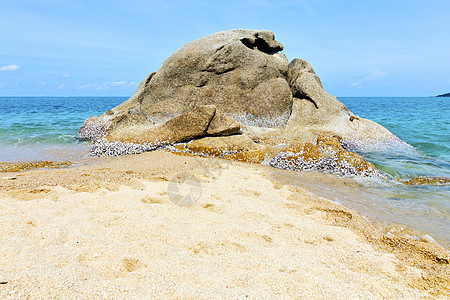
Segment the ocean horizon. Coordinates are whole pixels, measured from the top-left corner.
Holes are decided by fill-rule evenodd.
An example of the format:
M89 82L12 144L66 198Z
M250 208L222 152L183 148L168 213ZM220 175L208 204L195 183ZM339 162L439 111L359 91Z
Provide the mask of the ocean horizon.
M450 121L448 117L450 113L450 98L439 97L336 97L342 102L356 115L379 123L413 147L409 149L390 149L386 151L356 151L392 179L388 181L356 179L361 185L360 189L345 192L339 199L329 199L354 208L373 219L400 224L421 232L425 232L449 249L450 243L450 235L446 229L450 227L450 189L449 185L433 186L405 186L399 182L419 176L450 177ZM99 115L125 101L129 97L72 97L42 96L40 97L0 97L0 161L6 162L48 160L82 160L88 156L91 143L77 137L77 131L87 117Z

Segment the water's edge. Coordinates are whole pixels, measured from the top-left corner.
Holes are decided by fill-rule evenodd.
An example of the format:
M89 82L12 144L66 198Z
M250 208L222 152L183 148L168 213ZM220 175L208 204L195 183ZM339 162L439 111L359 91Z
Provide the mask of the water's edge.
M370 223L374 224L377 228L381 228L389 230L394 230L398 233L399 230L410 238L417 239L423 239L433 242L450 251L450 234L446 228L450 228L450 221L447 215L443 215L432 222L419 212L392 207L389 202L390 194L380 194L376 186L371 188L369 182L366 178L344 177L311 171L297 172L276 169L270 171L273 180L281 185L289 185L296 186L314 195L326 200L356 211ZM390 182L377 181L377 185L390 185ZM387 205L382 207L380 203Z

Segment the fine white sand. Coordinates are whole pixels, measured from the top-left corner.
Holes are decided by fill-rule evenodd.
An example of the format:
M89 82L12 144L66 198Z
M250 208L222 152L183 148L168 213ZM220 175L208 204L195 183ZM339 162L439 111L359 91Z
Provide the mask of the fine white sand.
M56 298L105 299L146 298L157 296L161 298L356 298L449 298L448 256L443 250L401 239L383 237L356 213L290 186L281 186L271 181L266 167L202 158L186 157L158 151L134 156L102 159L101 163L80 167L50 170L38 170L0 175L0 219L0 298L41 299ZM201 194L197 203L188 207L176 206L168 197L169 181L184 173L197 176L202 188L192 190L194 196ZM178 186L180 194L189 193L194 185Z

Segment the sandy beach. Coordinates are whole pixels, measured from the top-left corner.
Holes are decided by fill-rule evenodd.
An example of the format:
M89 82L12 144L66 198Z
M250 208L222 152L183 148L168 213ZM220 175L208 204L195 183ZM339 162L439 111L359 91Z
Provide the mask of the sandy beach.
M217 159L182 156L162 151L155 151L137 155L96 159L94 164L54 169L44 169L0 174L0 247L2 254L0 261L0 297L15 299L79 298L86 299L193 298L317 298L321 299L374 298L450 298L449 253L432 242L388 234L369 223L357 213L298 188L275 181L268 166L239 163ZM168 194L184 195L190 192L196 202L192 206L184 207L174 204ZM195 175L198 181L194 184L176 185L182 174ZM178 190L169 187L171 182L177 186Z

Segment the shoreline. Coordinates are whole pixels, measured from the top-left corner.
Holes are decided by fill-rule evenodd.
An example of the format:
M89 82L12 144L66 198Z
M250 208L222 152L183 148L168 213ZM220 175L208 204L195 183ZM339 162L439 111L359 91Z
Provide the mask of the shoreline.
M352 200L357 196L363 201L368 198L379 196L379 195L361 193L361 189L368 188L367 184L367 180L380 180L375 178L363 178L348 176L341 176L330 173L315 171L292 171L274 168L266 164L250 164L267 170L275 184L291 185L299 187L304 190L329 202L340 205L349 209L356 211L364 217L366 221L380 228L384 228L386 234L392 228L392 233L413 239L424 240L436 244L450 252L450 239L441 236L437 236L429 230L410 224L406 221L394 220L399 217L397 215L389 216L385 215L386 208L374 210L367 206L362 206L358 203ZM140 154L117 156L90 156L91 145L85 144L67 146L67 148L55 147L51 150L47 150L46 153L51 153L53 159L44 161L44 162L55 163L55 167L60 163L62 167L75 168L92 166L110 161L119 160L124 157L132 156ZM168 149L155 150L171 153L177 155L185 155L189 157L204 159L218 159L228 164L233 161L220 159L213 156L197 156L189 155L178 152L173 152ZM0 159L0 163L12 164L32 162L41 160L34 160L30 161L26 160L9 161L3 162ZM44 166L44 169L49 168L54 168L53 166ZM0 167L0 177L4 177ZM358 181L363 179L365 182Z
M6 230L2 235L2 245L5 255L2 262L2 270L9 270L9 275L1 274L8 283L10 289L2 289L1 293L13 290L22 291L22 295L30 295L32 280L26 276L26 268L34 264L24 256L33 249L48 251L42 261L56 259L58 265L34 266L33 277L45 275L48 283L40 282L42 290L36 292L40 295L52 295L51 284L55 285L57 295L73 295L74 289L60 287L59 279L48 278L47 270L63 270L66 276L74 276L72 284L79 287L86 285L93 296L100 292L98 284L118 281L136 296L136 280L146 278L155 285L150 294L155 294L159 285L161 293L178 290L148 276L152 271L177 283L179 296L196 296L206 282L212 283L204 291L221 293L225 297L245 293L256 295L264 290L259 284L265 283L271 294L328 296L340 293L372 297L401 295L424 296L449 296L448 273L449 254L447 250L428 241L410 239L385 232L353 210L319 197L298 187L278 182L267 166L245 164L217 159L182 156L163 151L155 151L132 156L97 158L95 163L67 168L46 170L35 170L13 174L3 173L1 177L16 176L15 180L1 180L2 219ZM169 182L175 175L186 171L197 176L202 184L202 197L192 207L178 207L169 200L167 187ZM190 266L194 261L212 267L213 259L218 260L220 279L228 284L221 285L218 278L210 279L192 274L210 274L203 266ZM290 290L269 282L269 278L290 282L292 286ZM13 271L7 257L19 259L17 272ZM74 243L76 239L81 239L85 248L82 252ZM107 296L123 295L123 291L113 289ZM95 277L94 282L83 282L80 276ZM172 269L157 264L155 258L171 265ZM330 283L320 284L311 279L315 276ZM255 268L264 270L261 276L252 273ZM269 260L277 269L260 262ZM375 277L382 280L385 286L375 283ZM173 265L177 256L184 263ZM72 274L65 266L74 268L78 271ZM105 233L104 237L96 235L97 230ZM289 251L298 254L289 258ZM244 266L234 266L239 260ZM368 288L367 282L373 282L373 286ZM312 277L301 277L304 272ZM346 287L344 291L338 289L341 285ZM167 273L160 274L160 267ZM154 250L148 241L156 245ZM211 236L213 228L217 233ZM86 296L85 290L80 295Z
M290 172L286 170L278 170L272 172L275 181L282 182L287 185L292 185L308 191L312 194L332 203L342 206L359 213L369 223L388 234L400 235L406 238L421 240L426 240L450 251L450 241L448 236L443 236L442 232L438 232L424 228L424 224L417 225L418 221L414 220L412 216L405 219L405 216L399 215L398 212L389 212L389 207L383 206L381 202L372 201L380 197L378 188L368 185L368 180L372 180L372 178L363 178L341 177L331 174L327 174L316 172ZM388 193L388 190L383 190L384 193Z

